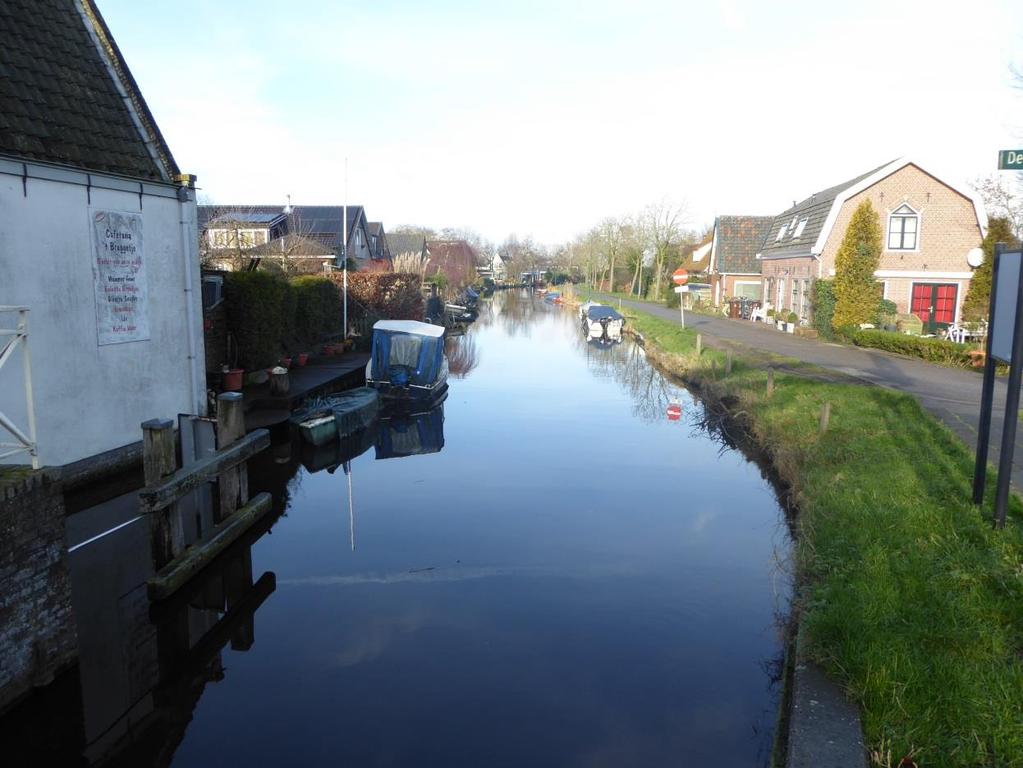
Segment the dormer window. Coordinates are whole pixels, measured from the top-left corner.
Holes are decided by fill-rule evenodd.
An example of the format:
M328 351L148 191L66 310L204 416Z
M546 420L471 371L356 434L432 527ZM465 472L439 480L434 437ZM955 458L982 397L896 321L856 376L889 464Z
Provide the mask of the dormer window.
M889 217L888 236L888 250L917 250L919 225L919 214L905 203L891 213Z

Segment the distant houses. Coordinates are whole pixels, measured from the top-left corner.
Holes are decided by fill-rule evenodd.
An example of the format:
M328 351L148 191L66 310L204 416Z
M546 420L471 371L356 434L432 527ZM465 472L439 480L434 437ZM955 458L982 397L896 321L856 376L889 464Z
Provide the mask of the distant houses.
M363 206L289 206L250 205L199 205L200 248L205 266L231 271L256 267L263 261L277 264L294 273L317 273L340 265L344 242L350 265L361 271L390 271L392 260L382 222L368 223ZM347 222L347 237L341 236Z

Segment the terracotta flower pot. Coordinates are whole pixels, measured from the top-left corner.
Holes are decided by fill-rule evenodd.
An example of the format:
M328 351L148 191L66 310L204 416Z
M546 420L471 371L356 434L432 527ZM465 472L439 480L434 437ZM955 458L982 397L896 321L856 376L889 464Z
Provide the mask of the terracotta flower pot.
M308 358L308 353L300 353L297 357L296 365L299 367L305 366L307 362Z
M231 369L222 373L222 389L225 391L239 391L242 389L244 373L244 369Z

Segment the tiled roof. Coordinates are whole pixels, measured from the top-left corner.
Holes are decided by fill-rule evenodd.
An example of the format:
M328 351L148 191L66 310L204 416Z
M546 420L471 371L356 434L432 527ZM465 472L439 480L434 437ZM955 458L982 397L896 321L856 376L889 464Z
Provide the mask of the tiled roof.
M287 232L291 234L323 241L336 252L340 250L344 206L293 206L287 217ZM283 213L283 205L205 205L198 207L198 223L200 230L204 229L212 219L239 213L246 215ZM347 206L349 241L356 228L365 219L363 206Z
M760 263L756 256L760 251L774 218L770 216L728 216L718 216L715 223L714 258L716 272L720 274L751 274L760 272Z
M245 251L245 256L279 257L283 255L291 257L333 257L333 247L318 238L304 237L297 235L286 235Z
M769 228L761 253L764 258L807 255L819 236L835 199L842 192L890 164L885 164L847 181L814 194L775 217ZM807 221L798 237L793 237L793 233L803 219ZM785 235L779 240L778 235L782 225L786 226Z
M178 169L105 23L90 0L82 0L82 12L73 0L3 0L0 4L0 153L135 178L171 181ZM144 128L141 132L118 89L123 88Z
M392 256L396 256L403 253L409 253L422 254L425 248L426 239L423 235L403 233L388 233L386 236L388 248Z

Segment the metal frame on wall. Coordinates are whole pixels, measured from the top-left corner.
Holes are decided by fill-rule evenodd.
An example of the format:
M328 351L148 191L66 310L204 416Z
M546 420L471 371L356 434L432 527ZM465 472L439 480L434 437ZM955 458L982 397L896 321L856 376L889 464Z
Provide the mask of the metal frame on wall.
M990 437L996 364L999 361L1010 365L999 460L993 523L996 528L1004 528L1008 502L1020 396L1020 387L1023 376L1023 301L1023 250L1006 251L1004 245L996 244L994 253L989 311L989 328L987 339L973 490L973 502L982 505L984 495Z

